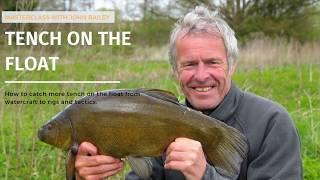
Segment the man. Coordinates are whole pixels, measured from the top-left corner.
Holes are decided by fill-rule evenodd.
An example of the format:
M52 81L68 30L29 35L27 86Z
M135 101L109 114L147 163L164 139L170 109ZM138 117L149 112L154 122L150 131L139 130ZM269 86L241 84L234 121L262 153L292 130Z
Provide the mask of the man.
M302 179L302 169L301 154L299 138L293 123L285 109L274 102L240 90L233 84L231 79L236 67L236 58L238 53L237 42L233 31L221 18L211 14L206 8L197 7L180 21L172 32L170 42L170 60L177 78L186 97L186 105L217 119L237 129L246 136L249 149L247 157L241 164L241 168L238 177L227 177L217 172L214 165L207 162L200 142L182 137L177 139L169 145L162 157L152 158L153 168L152 179L188 179L192 180L203 179L214 179L218 180L227 179L247 179L251 180L260 179L272 179L289 180ZM77 176L87 179L97 179L114 175L122 169L123 163L118 159L109 156L97 155L97 149L92 144L85 142L80 145L76 161ZM127 175L127 179L140 179L132 172Z

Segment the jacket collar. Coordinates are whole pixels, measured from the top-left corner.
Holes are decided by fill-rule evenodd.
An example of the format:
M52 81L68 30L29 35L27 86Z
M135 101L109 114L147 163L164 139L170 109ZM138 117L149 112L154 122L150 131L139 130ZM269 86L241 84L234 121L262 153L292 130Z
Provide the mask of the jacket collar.
M206 114L210 116L220 120L226 123L227 121L231 120L231 119L236 111L240 101L241 95L242 94L240 89L233 83L232 83L231 87L227 94L219 105L213 109L208 111ZM186 104L188 107L193 108L191 104L186 100Z

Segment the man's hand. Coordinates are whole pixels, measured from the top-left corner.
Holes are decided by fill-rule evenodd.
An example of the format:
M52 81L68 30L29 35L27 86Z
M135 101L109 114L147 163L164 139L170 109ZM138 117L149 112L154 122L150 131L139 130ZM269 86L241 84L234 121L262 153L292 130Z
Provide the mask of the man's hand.
M168 169L178 170L181 171L188 180L199 180L203 177L206 167L207 162L200 142L191 139L185 138L178 138L168 146L166 153L166 159L164 167Z
M93 145L92 144L87 142L84 142L80 144L78 152L76 158L75 162L75 166L77 173L76 175L77 179L93 180L102 179L113 175L117 173L122 170L123 166L123 162L119 159L110 156L100 155L97 154L97 148Z

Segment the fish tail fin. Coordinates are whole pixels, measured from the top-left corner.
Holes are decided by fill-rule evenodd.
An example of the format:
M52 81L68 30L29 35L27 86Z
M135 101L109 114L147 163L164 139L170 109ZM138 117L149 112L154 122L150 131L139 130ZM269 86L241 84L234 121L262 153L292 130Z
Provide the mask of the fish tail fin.
M242 161L246 158L247 150L248 152L248 147L245 136L237 130L233 128L229 127L225 128L227 129L223 129L223 134L224 134L223 138L221 138L219 143L218 144L212 143L208 148L209 152L205 152L218 172L223 175L231 178L235 178L239 175Z
M75 156L71 151L71 149L68 153L67 157L66 168L66 180L74 180L76 179L75 172Z
M140 178L145 179L149 179L152 173L152 168L153 166L150 158L148 157L138 157L128 156L127 159L127 161L129 164L134 173L140 177Z
M78 145L76 144L74 144L70 149L68 152L66 162L66 180L76 180L75 167L75 158L77 154L78 149Z

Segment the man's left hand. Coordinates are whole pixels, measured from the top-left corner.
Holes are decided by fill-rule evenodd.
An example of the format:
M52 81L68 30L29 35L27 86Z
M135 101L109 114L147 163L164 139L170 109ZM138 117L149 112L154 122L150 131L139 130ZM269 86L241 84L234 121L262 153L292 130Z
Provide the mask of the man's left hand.
M166 153L166 159L164 167L168 169L178 170L181 171L188 180L199 180L203 177L206 167L207 162L200 142L191 139L185 138L178 138L168 146Z

